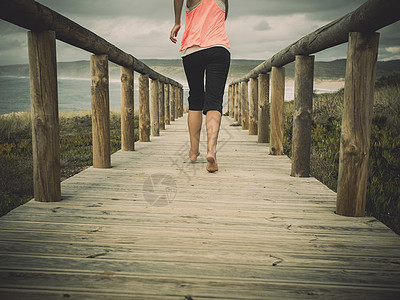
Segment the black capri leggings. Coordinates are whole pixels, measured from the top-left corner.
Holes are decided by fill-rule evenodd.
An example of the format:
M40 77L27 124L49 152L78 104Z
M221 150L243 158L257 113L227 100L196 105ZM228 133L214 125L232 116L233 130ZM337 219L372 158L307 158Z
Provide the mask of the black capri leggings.
M198 51L183 57L183 64L189 87L189 96L188 100L189 104L189 110L199 111L203 111L204 114L211 110L219 111L222 115L222 107L224 91L230 64L230 52L224 47L218 46ZM204 72L206 75L206 84L204 89Z

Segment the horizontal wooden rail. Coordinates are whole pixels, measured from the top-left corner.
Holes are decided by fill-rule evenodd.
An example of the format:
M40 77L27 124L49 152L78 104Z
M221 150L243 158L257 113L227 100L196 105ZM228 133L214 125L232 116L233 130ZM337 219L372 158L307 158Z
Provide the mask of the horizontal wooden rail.
M0 18L4 20L29 30L38 32L48 30L55 31L57 39L66 43L98 55L107 54L109 60L123 67L130 68L139 73L148 75L151 79L156 80L182 88L181 84L173 80L158 73L133 56L128 54L94 33L78 24L45 6L32 0L0 0Z
M271 72L272 67L282 67L295 60L296 55L308 55L348 42L349 32L373 32L393 23L400 20L400 0L370 0L354 11L328 24L305 36L296 42L290 45L256 67L243 77L230 83L232 85L243 81L247 81L251 78L256 78L259 74Z

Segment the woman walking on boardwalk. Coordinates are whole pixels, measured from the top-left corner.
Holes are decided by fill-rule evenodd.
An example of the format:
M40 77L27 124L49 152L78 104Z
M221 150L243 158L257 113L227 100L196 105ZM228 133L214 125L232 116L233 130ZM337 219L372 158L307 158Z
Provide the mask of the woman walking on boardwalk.
M230 47L225 28L225 22L228 12L228 0L188 0L185 8L186 18L185 29L182 40L180 50L189 87L189 103L188 124L190 139L190 146L189 157L192 162L196 161L199 154L199 146L202 121L202 114L206 115L207 143L207 171L214 172L218 170L216 155L217 142L221 121L223 97L230 64ZM175 23L170 35L170 39L173 43L177 42L177 36L181 26L181 16L184 0L174 0L175 18ZM204 87L204 73L206 82Z

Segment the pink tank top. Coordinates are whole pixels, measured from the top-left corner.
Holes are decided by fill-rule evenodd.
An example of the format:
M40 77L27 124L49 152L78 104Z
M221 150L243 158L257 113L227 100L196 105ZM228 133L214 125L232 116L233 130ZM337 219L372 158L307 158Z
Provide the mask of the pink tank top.
M182 40L180 51L187 49L193 46L206 47L217 46L215 45L224 46L230 48L229 42L225 27L225 12L220 8L215 0L202 0L200 4L193 10L188 13L185 5L186 16L185 31Z

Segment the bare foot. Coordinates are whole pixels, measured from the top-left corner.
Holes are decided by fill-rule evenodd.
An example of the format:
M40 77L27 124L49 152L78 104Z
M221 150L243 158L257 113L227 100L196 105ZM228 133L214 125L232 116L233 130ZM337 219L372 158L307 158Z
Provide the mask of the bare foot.
M208 153L206 159L207 159L207 163L206 170L211 173L218 171L218 165L216 159L216 155L212 155L211 153Z
M200 154L201 153L197 151L197 154L196 152L192 152L190 149L189 153L189 157L191 161L192 162L196 162L197 160L197 158Z

